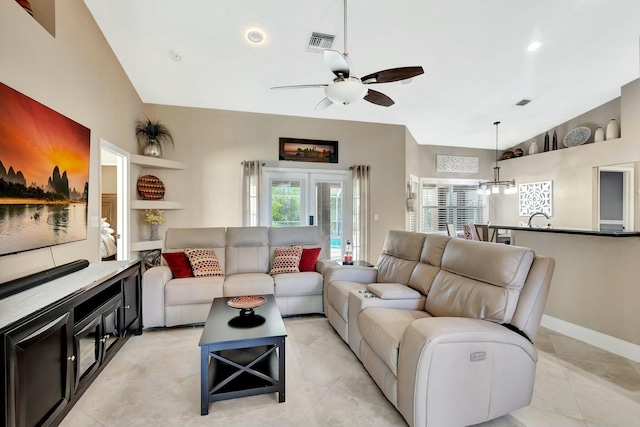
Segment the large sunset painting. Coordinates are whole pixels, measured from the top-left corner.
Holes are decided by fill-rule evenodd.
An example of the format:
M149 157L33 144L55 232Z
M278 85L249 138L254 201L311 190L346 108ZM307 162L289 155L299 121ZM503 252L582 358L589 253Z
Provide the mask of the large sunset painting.
M85 127L0 82L0 256L85 239L87 235L87 210L90 152L90 129Z

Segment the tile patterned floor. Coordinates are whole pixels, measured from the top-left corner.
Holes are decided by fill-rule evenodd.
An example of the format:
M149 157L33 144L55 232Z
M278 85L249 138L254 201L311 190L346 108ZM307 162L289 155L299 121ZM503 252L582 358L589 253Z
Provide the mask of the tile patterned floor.
M332 329L324 317L285 318L287 330L287 401L278 405L276 393L211 403L209 416L200 416L199 399L199 340L202 327L194 327L144 331L142 336L132 337L104 370L63 421L62 427L179 426L252 426L258 427L319 426L406 426L404 419L386 399L350 350ZM535 341L539 356L533 400L530 406L478 426L487 427L569 427L640 426L640 364L542 328Z

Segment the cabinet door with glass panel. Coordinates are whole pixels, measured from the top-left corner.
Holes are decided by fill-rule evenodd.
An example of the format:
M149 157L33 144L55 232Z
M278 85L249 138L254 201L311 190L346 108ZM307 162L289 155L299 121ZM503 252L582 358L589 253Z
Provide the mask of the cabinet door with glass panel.
M324 240L323 252L327 258L340 260L347 240L351 240L352 222L351 178L349 171L300 172L277 168L265 168L265 176L262 203L262 217L265 225L275 227L315 225L322 229Z

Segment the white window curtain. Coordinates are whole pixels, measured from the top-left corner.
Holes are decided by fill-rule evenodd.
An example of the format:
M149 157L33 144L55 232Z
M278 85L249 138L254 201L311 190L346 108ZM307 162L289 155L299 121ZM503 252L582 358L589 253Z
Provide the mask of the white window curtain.
M261 161L242 161L242 181L243 203L243 226L260 226L260 208L261 204L260 196L262 181L262 167L263 165Z
M368 261L369 257L369 246L370 226L369 222L370 202L370 174L371 166L367 165L355 165L351 167L353 188L353 238L352 242L353 248L353 260L363 260Z

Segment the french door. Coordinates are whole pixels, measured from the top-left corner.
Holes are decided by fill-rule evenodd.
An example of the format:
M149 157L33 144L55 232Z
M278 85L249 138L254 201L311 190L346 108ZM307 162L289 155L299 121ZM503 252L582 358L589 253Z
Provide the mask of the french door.
M327 258L340 260L347 240L351 240L352 222L351 174L347 171L334 171L300 172L289 169L271 168L265 168L261 218L265 221L264 225L276 227L316 225L321 228L324 240L323 252Z

